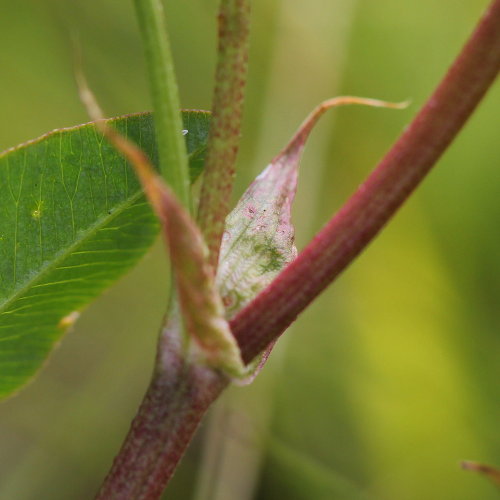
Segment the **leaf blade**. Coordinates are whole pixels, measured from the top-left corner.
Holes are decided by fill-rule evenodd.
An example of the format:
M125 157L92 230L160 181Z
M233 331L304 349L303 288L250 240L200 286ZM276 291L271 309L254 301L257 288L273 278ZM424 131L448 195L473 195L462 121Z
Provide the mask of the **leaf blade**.
M146 200L132 170L115 150L97 133L93 124L58 130L0 154L0 186L4 193L0 206L0 398L9 394L32 377L48 355L54 343L63 333L57 326L61 318L85 305L137 262L154 240L159 230L159 225ZM153 119L149 112L110 120L122 133L134 140L156 161ZM208 132L209 116L207 112L184 112L189 152L201 151ZM198 168L191 177L200 174Z

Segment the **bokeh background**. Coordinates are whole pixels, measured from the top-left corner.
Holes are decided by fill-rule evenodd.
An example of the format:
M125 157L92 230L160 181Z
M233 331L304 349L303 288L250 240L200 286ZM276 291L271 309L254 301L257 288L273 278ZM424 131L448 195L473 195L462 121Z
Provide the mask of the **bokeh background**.
M201 429L165 496L170 499L223 500L270 499L487 500L499 498L499 491L482 478L460 470L460 459L474 459L500 466L500 112L500 85L495 85L460 136L416 194L366 252L302 315L280 342L263 373L252 387L230 389ZM254 0L250 77L236 195L282 147L305 115L321 100L342 93L396 100L412 99L406 111L343 108L329 113L316 129L305 153L295 211L298 245L303 246L358 185L413 116L438 81L488 3L484 0L307 0ZM37 379L16 396L0 404L0 500L76 500L92 498L124 436L148 382L158 328L166 302L167 266L159 243L134 270L87 309L73 331L64 338ZM108 116L150 109L143 57L131 1L117 0L0 0L0 150L59 127L88 121L77 95L73 78L74 40L82 47L87 75ZM213 82L216 0L166 1L183 107L209 109Z

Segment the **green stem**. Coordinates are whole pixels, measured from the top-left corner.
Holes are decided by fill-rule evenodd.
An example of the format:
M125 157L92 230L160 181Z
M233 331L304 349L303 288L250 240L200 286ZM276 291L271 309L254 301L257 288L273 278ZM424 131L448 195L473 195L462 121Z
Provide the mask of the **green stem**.
M160 172L185 207L191 210L188 163L185 143L181 133L182 123L177 85L175 78L174 68L161 0L134 0L136 10L144 45L155 115L155 125L158 148Z
M240 140L241 122L247 71L250 15L250 0L221 0L219 15L219 33L218 56L212 113L212 121L205 164L204 179L201 192L198 220L210 253L210 263L215 268L218 261L219 249L224 227L225 218L229 211L236 159Z

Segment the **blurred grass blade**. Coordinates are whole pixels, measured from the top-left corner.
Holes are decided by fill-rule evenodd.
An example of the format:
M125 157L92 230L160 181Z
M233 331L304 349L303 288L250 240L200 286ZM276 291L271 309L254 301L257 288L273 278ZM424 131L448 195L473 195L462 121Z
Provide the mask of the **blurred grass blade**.
M0 200L0 397L6 396L24 384L41 366L54 344L61 336L68 322L64 320L72 311L80 309L137 262L152 243L160 227L143 195L142 190L133 172L118 152L101 137L93 123L53 132L0 154L0 185L3 195ZM157 158L153 120L151 113L144 113L109 120L123 135L132 139L156 162ZM193 158L191 173L193 180L200 172L200 159L203 155L209 124L209 113L192 111L184 113L187 147Z
M266 491L267 477L273 477L273 493L278 498L308 498L320 500L334 499L339 500L375 500L361 489L361 487L350 481L335 471L319 462L314 458L291 447L282 441L274 438L269 441L267 462L264 471L263 490Z

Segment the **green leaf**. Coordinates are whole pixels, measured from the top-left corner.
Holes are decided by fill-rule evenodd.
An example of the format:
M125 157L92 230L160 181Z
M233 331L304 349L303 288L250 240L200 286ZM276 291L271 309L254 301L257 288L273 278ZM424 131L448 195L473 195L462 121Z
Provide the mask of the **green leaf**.
M93 123L52 132L40 138L9 150L0 155L0 284L0 398L10 394L33 376L74 316L69 316L74 310L79 310L136 263L152 243L159 230L159 224L144 196L132 169L116 150L96 130ZM152 114L144 113L109 120L122 134L135 141L155 163L157 158ZM189 110L183 114L188 152L193 157L192 182L198 176L209 125L209 113Z

